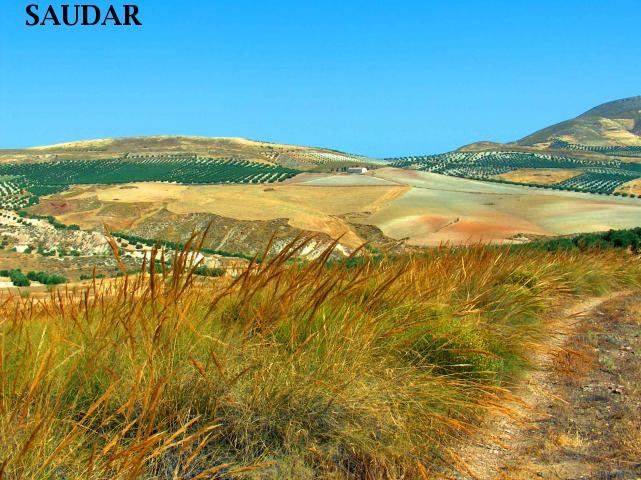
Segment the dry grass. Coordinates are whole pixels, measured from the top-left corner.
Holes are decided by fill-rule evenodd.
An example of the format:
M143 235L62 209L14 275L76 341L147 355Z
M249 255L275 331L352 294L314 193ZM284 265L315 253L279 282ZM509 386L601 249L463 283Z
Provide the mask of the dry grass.
M615 190L617 192L626 193L636 195L641 195L641 179L636 179L631 181L624 184Z
M619 457L633 463L641 457L641 420L635 412L625 412L630 413L629 417L622 420L615 430L617 440L616 445L617 449L616 452Z
M540 184L543 185L556 184L582 174L582 171L574 169L520 169L501 174L495 176L495 178L502 179L515 182Z
M584 441L577 432L568 432L566 433L562 433L557 436L555 440L555 444L559 447L565 449L573 450L575 451L581 449L584 445Z
M44 303L16 299L6 304L0 325L0 479L212 478L429 478L443 463L465 468L453 447L474 431L488 412L511 415L509 386L528 365L530 354L543 342L554 322L546 320L545 309L574 295L596 293L638 282L639 270L624 254L606 253L583 256L475 247L466 249L441 248L418 256L355 263L356 267L328 262L332 250L313 262L298 262L295 257L306 242L298 239L276 256L260 264L253 263L235 281L194 282L188 253L176 254L173 271L154 272L157 251L150 260L151 271L104 286L94 285L81 295L57 293ZM199 248L195 238L186 248Z
M637 323L635 324L641 325L641 303L634 305L630 307L628 312L631 318L632 322Z

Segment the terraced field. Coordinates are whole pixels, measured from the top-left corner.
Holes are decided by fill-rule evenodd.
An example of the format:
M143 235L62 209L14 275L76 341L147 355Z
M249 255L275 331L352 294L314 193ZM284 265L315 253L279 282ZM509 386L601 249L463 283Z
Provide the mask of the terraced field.
M641 164L623 162L616 159L607 163L579 158L541 153L498 151L464 152L457 151L438 155L407 157L389 160L394 167L424 171L458 177L555 189L602 194L618 194L617 189L629 182L641 177ZM527 182L510 179L505 174L512 172L525 171L530 172L537 169L546 170L552 169L569 171L576 170L578 175L552 183L548 181L538 182Z

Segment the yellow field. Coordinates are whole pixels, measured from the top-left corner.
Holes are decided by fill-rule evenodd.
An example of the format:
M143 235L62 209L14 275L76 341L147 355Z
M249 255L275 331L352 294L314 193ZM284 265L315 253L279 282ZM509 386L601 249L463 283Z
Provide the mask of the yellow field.
M477 473L461 461L461 453L478 439L496 439L496 449L503 444L493 425L502 420L524 428L531 425L517 394L531 385L532 372L542 370L556 351L558 334L577 330L577 315L567 316L564 305L571 300L583 302L598 294L626 290L639 285L641 270L625 251L547 252L535 249L449 248L380 260L364 258L361 268L327 262L331 249L310 263L298 261L308 242L298 241L244 270L237 279L196 280L188 251L178 253L170 270L155 274L141 274L85 286L77 292L62 290L46 299L4 298L0 302L0 452L3 479L229 479L405 479L446 478L439 472ZM151 250L150 265L154 265L159 251ZM539 417L538 405L527 412Z
M641 177L625 184L620 187L616 191L618 192L631 194L636 195L641 195Z
M532 183L544 185L555 184L570 179L583 173L582 171L574 169L520 169L497 175L494 178L515 182L524 183Z

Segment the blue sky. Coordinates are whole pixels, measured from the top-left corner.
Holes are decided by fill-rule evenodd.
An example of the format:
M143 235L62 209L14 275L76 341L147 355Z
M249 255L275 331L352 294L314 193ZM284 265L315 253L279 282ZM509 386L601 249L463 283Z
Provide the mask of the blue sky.
M638 0L490 1L285 1L139 0L143 28L31 28L24 26L26 0L4 0L0 17L0 148L15 148L83 139L155 134L223 136L239 136L277 142L322 146L381 157L446 151L477 140L512 141L540 128L571 117L605 101L641 94L641 66L638 34L641 17Z

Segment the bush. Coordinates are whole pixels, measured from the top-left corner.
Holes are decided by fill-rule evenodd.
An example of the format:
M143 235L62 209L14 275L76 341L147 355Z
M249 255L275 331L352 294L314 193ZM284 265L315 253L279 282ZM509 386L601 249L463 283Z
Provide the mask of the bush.
M81 274L80 276L80 280L91 280L95 278L96 279L104 279L106 275L102 274L96 274L95 276L93 275Z
M64 276L56 274L50 274L46 272L35 272L32 271L28 272L27 277L29 280L38 282L45 285L57 285L62 284L67 282L67 280Z
M225 270L221 268L209 268L204 266L200 266L195 269L194 274L201 276L210 277L219 277L225 275Z
M523 245L516 248L540 248L548 251L569 250L575 250L586 251L594 249L602 250L611 248L618 249L630 249L634 252L639 252L641 245L641 227L631 229L613 230L600 233L589 233L581 234L570 237L542 240Z
M19 287L29 287L31 283L29 279L18 269L9 272L9 276L14 286Z

